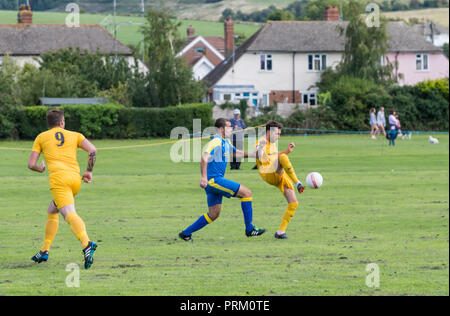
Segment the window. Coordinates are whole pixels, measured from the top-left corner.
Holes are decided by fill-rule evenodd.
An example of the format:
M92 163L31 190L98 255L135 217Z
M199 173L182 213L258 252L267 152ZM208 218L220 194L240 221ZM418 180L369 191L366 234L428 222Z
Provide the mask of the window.
M416 57L416 70L422 71L424 70L428 70L428 55L426 54L417 54Z
M272 55L270 54L261 54L260 57L260 70L263 71L272 71Z
M203 47L195 47L194 50L195 53L198 54L204 54L205 52L205 48Z
M263 94L262 97L262 105L264 106L268 106L268 96L267 94Z
M316 105L317 103L317 97L316 93L303 93L303 104Z
M225 101L230 101L231 99L231 94L225 94L224 93L223 98Z
M308 56L308 69L311 71L321 71L326 69L327 65L327 55L311 54L309 55Z

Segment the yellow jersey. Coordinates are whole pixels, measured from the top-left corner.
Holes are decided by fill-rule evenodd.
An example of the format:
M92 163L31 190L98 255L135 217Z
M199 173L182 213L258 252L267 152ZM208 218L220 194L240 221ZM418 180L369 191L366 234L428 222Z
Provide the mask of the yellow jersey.
M75 173L80 175L80 168L77 159L77 148L80 147L85 137L80 133L69 131L59 127L55 127L38 135L34 142L32 151L43 154L47 165L50 177L55 174L68 173Z
M260 174L274 173L277 169L278 153L278 148L276 143L270 143L268 140L262 151L262 155L257 158L256 161L257 167ZM257 141L256 145L257 147L260 141Z

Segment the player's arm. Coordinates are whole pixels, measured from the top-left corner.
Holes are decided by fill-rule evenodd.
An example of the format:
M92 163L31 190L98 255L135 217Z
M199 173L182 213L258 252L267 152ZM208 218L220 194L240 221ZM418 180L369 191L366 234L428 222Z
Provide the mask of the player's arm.
M288 148L284 151L279 153L279 154L283 154L283 153L287 155L291 153L294 150L295 146L295 145L292 141L288 146Z
M210 158L210 153L206 152L204 152L201 159L201 174L200 187L205 188L206 188L207 184L208 184L207 175L207 168L208 162Z
M85 183L91 183L92 181L92 174L93 170L96 160L97 154L97 150L95 146L89 141L86 139L84 139L81 144L81 148L86 151L88 152L88 163L86 172L83 174L82 178Z
M237 150L235 151L236 157L243 158L255 158L256 156L256 151L253 153L249 153L239 150Z
M43 160L39 166L37 164L40 155L41 154L34 151L32 151L28 163L28 168L33 171L40 172L38 173L43 173L46 169L46 167L44 162Z

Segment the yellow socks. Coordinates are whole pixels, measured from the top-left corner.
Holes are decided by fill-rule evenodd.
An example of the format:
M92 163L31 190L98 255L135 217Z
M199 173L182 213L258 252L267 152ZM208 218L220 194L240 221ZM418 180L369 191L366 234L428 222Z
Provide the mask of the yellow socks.
M66 215L65 219L68 224L69 224L71 229L75 236L79 239L81 243L83 248L86 248L89 242L89 238L87 234L85 225L82 219L78 216L76 212L71 212Z
M279 160L281 165L290 178L294 181L294 182L296 185L299 181L295 173L295 171L287 155L286 154L282 154L279 156Z
M279 231L285 232L287 228L287 227L294 215L297 208L299 204L298 202L292 202L294 203L289 203L287 208L283 216L281 224L279 228Z
M48 213L47 212L48 218L45 229L45 234L44 243L41 249L42 252L49 251L51 245L58 230L59 224L59 222L58 213L54 214Z

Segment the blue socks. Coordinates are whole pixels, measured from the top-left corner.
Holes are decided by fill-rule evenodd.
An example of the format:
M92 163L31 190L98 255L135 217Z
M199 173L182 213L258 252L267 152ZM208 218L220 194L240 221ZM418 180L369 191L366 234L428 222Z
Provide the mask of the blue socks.
M253 223L252 225L253 218L252 197L248 198L241 198L241 205L244 217L246 232L251 231L254 227ZM183 235L190 236L195 232L203 228L207 225L213 222L210 218L208 212L200 217L190 226L183 231Z
M183 234L187 236L191 236L193 232L195 232L201 229L212 222L212 221L207 213L203 215L202 215L199 219L186 229L183 232Z
M252 199L252 197L248 198L242 198L241 201L241 205L244 217L245 224L246 228L246 232L247 232L251 231L254 227L252 223L253 219Z

